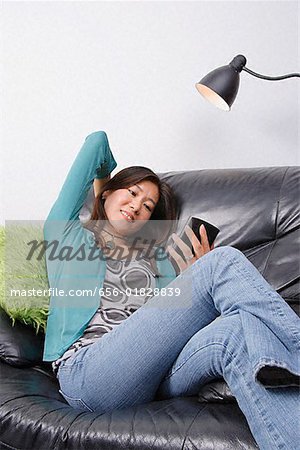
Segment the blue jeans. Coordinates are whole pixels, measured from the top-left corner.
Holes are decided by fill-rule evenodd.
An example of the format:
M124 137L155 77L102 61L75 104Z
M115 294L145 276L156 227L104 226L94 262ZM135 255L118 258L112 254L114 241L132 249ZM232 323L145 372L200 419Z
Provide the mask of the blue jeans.
M298 420L299 404L299 389L296 384L300 372L299 361L300 339L299 318L240 251L230 247L219 247L202 257L167 286L180 289L180 295L161 295L153 297L124 322L90 346L83 348L61 364L58 375L62 395L72 407L87 411L102 413L152 401L158 396L162 399L180 396L196 395L202 385L216 378L224 377L247 420L255 440L261 449L296 449L300 441ZM289 388L279 378L275 385L272 376L276 366L286 380L290 375Z

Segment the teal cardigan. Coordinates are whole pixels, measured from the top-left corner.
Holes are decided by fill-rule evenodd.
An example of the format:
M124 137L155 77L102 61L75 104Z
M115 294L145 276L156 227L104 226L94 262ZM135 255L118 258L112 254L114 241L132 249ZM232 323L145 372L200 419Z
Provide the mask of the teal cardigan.
M44 226L44 235L46 250L47 271L51 294L49 313L47 324L43 357L43 361L52 361L58 358L81 336L92 317L101 303L99 292L103 285L106 269L106 264L101 249L96 247L93 233L82 226L79 218L79 214L95 178L104 178L112 172L117 165L110 149L105 131L91 133L86 139L72 166L58 197L49 214ZM160 257L157 264L160 275L155 283L160 290L176 277L176 273L168 258Z

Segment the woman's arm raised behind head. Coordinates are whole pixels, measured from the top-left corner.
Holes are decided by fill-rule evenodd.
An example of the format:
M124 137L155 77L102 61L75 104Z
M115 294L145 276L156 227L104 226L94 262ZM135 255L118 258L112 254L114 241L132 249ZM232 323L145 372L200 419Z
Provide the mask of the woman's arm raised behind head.
M95 179L97 179L96 184L98 186L103 185L108 176L117 165L110 149L105 131L99 131L91 134L87 137L70 170L58 197L49 214L47 221L52 220L79 220L79 213L85 201L87 194Z

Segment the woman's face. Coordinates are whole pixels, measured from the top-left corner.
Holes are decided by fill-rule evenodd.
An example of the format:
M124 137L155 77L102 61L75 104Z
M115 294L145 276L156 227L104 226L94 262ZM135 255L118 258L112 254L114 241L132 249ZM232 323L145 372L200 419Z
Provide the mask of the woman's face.
M105 200L104 207L108 220L111 226L118 233L123 236L134 234L149 220L154 209L159 199L159 190L155 183L148 180L144 180L126 188L113 191L105 191L102 196Z

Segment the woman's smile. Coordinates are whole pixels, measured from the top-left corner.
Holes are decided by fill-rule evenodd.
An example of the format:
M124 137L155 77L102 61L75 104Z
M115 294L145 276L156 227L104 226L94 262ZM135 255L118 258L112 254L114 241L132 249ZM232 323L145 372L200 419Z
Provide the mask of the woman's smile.
M124 210L121 210L121 213L128 222L134 222L134 218L132 214Z

